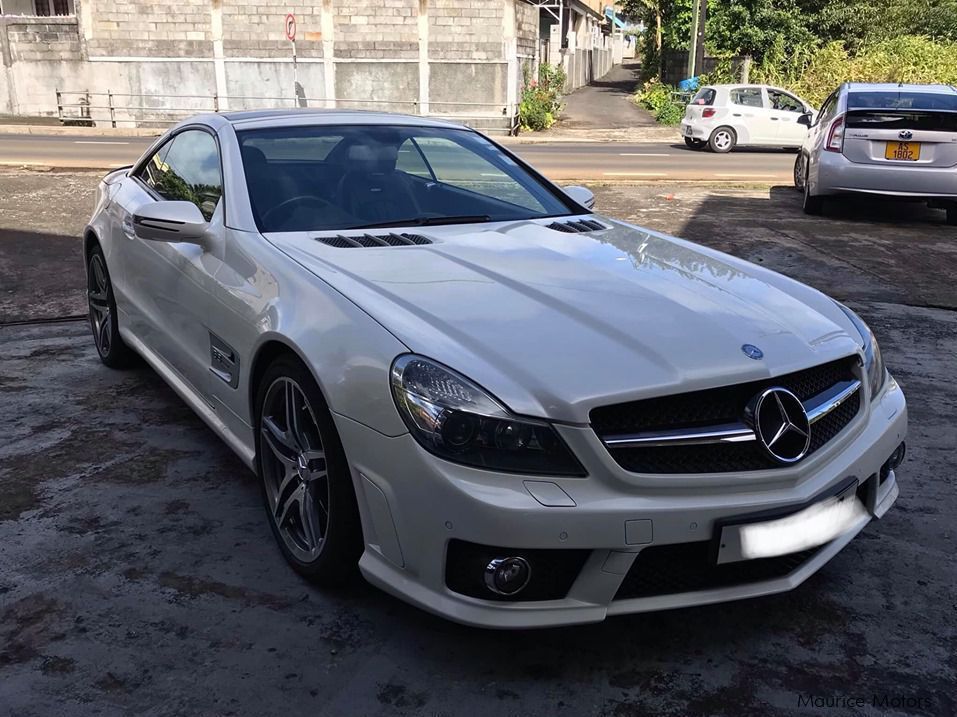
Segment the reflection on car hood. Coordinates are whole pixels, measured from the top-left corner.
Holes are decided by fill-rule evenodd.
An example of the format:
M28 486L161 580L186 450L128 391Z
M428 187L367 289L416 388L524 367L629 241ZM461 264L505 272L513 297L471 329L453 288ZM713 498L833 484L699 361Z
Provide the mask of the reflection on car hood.
M861 338L833 302L816 291L760 267L684 241L602 218L609 230L580 234L562 233L530 221L417 229L435 242L431 245L375 248L334 248L317 241L314 233L270 234L267 238L295 260L346 295L412 350L440 361L478 382L517 413L586 424L589 410L598 405L764 378L856 353ZM747 358L740 347L747 342L760 347L765 355L761 361Z

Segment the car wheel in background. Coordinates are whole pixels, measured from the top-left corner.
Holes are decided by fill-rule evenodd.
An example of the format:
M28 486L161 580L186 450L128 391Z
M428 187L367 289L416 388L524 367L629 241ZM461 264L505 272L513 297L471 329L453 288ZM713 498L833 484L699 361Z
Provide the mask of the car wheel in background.
M112 368L124 368L135 362L135 354L125 343L119 335L117 314L115 300L103 252L99 245L94 245L88 255L87 270L87 286L89 320L96 348L103 363Z
M823 210L824 198L820 196L812 196L810 193L810 186L805 175L804 188L804 192L803 209L806 215L819 215L823 214Z
M353 577L363 546L360 520L349 467L330 412L315 380L299 360L290 356L279 358L268 367L257 390L257 466L271 528L285 558L297 572L320 584L338 585Z
M717 153L725 153L731 151L734 147L736 143L736 134L732 128L723 126L713 131L708 141L708 144L711 150Z
M688 137L684 137L684 141L687 146L692 149L701 149L706 143L704 140L696 139Z
M803 154L797 156L794 163L793 172L793 176L794 186L796 190L803 191L805 186L807 170L807 162L806 158Z
M946 224L953 226L957 226L957 204L954 204L946 207Z

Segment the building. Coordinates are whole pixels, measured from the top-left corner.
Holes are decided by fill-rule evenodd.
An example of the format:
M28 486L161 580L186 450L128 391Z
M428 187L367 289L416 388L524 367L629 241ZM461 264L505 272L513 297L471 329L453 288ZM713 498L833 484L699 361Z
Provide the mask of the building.
M160 0L0 0L0 113L56 114L99 125L160 125L194 112L269 106L315 106L363 108L458 117L486 129L503 130L514 125L524 75L538 63L543 47L540 25L543 8L525 0L182 0L174 5ZM551 62L565 62L574 88L595 72L580 70L579 52L594 53L598 11L578 0L565 0L568 46L558 54L544 43ZM294 15L295 43L286 38Z

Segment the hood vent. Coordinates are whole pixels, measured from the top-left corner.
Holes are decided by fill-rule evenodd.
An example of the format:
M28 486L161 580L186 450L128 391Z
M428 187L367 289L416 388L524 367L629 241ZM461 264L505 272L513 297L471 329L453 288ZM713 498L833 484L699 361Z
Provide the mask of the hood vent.
M364 234L356 236L337 235L316 237L317 241L336 248L361 248L395 246L426 245L434 243L429 239L421 235L406 233L399 234L390 233L388 234Z
M558 231L568 233L582 233L609 229L609 227L595 220L574 220L563 222L553 222L547 225L548 228Z

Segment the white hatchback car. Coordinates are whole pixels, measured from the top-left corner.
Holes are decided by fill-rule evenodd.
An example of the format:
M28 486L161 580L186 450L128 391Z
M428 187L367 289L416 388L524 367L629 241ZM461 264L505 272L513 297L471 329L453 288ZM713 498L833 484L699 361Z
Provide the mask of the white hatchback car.
M709 148L714 152L725 153L737 146L762 146L792 148L800 148L807 135L808 126L815 113L809 103L784 89L763 85L739 85L722 84L701 87L688 106L681 124L681 132L686 144L693 148ZM809 116L802 123L801 116Z
M497 627L526 627L598 621L609 615L730 600L793 589L894 504L907 424L904 394L886 369L873 333L853 311L807 286L732 256L594 213L589 189L556 187L509 151L473 130L437 120L366 113L299 110L208 115L183 122L157 141L135 165L106 175L84 238L91 326L101 361L116 368L138 353L260 477L268 521L284 556L296 571L325 584L338 582L358 568L369 581L412 603L460 622ZM865 545L856 555L884 559Z

